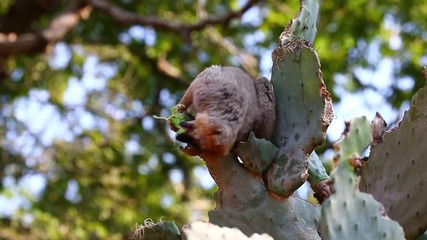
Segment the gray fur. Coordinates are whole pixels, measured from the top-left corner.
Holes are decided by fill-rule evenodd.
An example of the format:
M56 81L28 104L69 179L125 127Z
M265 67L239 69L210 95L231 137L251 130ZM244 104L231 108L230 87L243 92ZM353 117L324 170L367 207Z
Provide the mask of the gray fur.
M274 127L275 117L275 107L273 87L269 81L265 78L254 80L247 74L239 68L233 67L224 67L214 66L206 69L198 75L189 87L180 102L182 109L179 111L187 111L192 113L195 117L195 128L200 127L197 119L207 115L208 121L206 125L216 130L211 134L214 140L214 146L225 146L226 153L233 148L236 143L246 140L250 132L253 131L257 137L268 139L271 135ZM193 136L198 143L201 151L209 151L212 149L204 149L205 144L203 132L198 135L195 130Z

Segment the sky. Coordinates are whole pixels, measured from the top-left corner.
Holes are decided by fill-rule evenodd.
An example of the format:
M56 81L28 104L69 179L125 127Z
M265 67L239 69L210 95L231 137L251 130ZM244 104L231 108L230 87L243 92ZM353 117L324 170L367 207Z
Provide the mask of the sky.
M49 94L46 90L36 89L31 90L28 96L19 98L10 106L6 106L2 111L4 115L13 115L27 127L28 131L18 135L15 126L10 126L10 131L6 133L11 147L25 156L28 165L35 164L39 161L42 150L37 146L34 135L40 135L42 146L49 146L56 140L72 141L74 134L93 128L106 129L106 123L98 119L84 108L84 104L89 93L95 91L105 91L108 81L118 72L114 65L102 63L95 55L90 55L86 58L83 68L84 73L81 79L72 76L68 82L68 86L63 95L63 101L71 111L64 120L56 107L48 103ZM341 102L334 105L335 117L327 132L327 137L333 142L338 140L344 128L344 122L356 117L364 115L372 120L378 110L387 122L394 122L403 116L403 112L409 107L409 101L403 105L401 109L393 109L387 102L385 98L394 82L392 77L393 59L381 58L378 44L373 41L368 61L375 62L378 67L374 70L370 70L357 67L355 72L363 84L371 85L377 90L367 89L357 92L348 92L344 86L352 79L344 74L333 75L336 84L333 89L328 89L341 97ZM25 176L17 182L11 177L3 178L3 184L7 191L0 194L0 215L11 216L15 210L21 207L25 209L30 207L30 201L22 196L28 194L36 199L43 189L47 179L41 174L34 173ZM84 51L77 46L70 47L60 41L54 48L53 54L49 58L49 64L52 68L60 70L66 66L71 58L71 51ZM156 39L154 31L144 27L134 26L119 36L120 41L127 44L132 38L138 39L152 45ZM205 167L196 167L194 170L203 188L209 188L215 184ZM261 60L261 75L269 77L272 64L271 57L271 49L266 49ZM79 200L79 187L76 181L69 181L65 198L72 202ZM392 35L390 43L393 48L400 48L402 43L398 35L399 27L390 20L385 19L386 25L397 33ZM132 138L125 144L126 152L130 155L136 153L141 150L140 139ZM245 39L245 46L250 50L257 41L265 36L260 32L256 32ZM111 104L106 103L106 107L117 120L124 119L125 112ZM146 165L140 165L139 173L145 174L156 166L159 160L153 157ZM243 16L243 21L257 21L259 9L253 8ZM413 79L405 78L398 81L398 87L402 89L411 89L414 84ZM161 100L167 105L173 105L176 101L166 89L161 94ZM168 174L172 182L180 182L184 178L179 170L173 170ZM154 127L154 118L146 117L141 124L148 131ZM135 112L142 112L143 108L140 103L134 102L132 106ZM168 152L162 158L171 162L175 161L174 156ZM303 196L307 194L309 188L305 187L298 193ZM161 202L167 205L171 203L171 199L166 196ZM30 214L23 220L31 222ZM327 152L326 157L332 158L332 152ZM173 138L174 133L169 130L169 135Z

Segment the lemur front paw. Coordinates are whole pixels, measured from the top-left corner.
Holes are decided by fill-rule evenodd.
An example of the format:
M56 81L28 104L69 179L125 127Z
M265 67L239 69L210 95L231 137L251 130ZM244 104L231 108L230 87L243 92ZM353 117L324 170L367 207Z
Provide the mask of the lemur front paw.
M222 156L227 155L230 150L230 146L229 139L226 132L224 127L217 125L209 120L209 118L205 113L201 113L196 115L196 119L194 121L182 122L180 124L181 127L186 130L186 131L177 135L176 138L177 140L188 144L180 150L191 156L198 155L203 152L207 152L215 155Z

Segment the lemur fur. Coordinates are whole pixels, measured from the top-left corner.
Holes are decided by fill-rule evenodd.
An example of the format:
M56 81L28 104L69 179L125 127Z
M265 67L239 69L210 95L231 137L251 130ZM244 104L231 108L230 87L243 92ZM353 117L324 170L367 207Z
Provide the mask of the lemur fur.
M236 67L229 67L213 66L206 69L198 75L190 85L178 105L178 112L186 112L194 116L194 120L183 122L180 124L187 132L177 135L177 140L187 143L187 146L182 148L183 152L191 156L206 154L221 156L225 156L241 141L245 141L251 131L254 132L256 137L268 139L271 137L274 127L276 115L275 114L275 98L272 84L265 78L253 79L243 71Z

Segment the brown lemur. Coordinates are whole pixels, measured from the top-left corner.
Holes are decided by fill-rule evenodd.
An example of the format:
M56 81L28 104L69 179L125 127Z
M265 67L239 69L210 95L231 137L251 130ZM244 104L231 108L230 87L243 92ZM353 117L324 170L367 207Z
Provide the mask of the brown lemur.
M177 135L175 139L188 144L181 148L183 152L191 156L207 154L219 156L225 156L241 141L246 141L251 131L254 132L256 137L268 139L271 137L274 127L276 117L275 110L275 98L272 84L265 78L260 78L255 80L242 70L236 67L213 66L206 69L198 75L190 85L182 98L178 104L178 112L187 114L193 118L189 121L181 122L180 126L186 130L185 132Z

